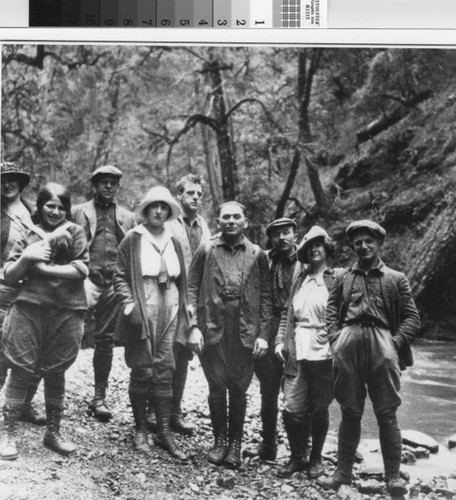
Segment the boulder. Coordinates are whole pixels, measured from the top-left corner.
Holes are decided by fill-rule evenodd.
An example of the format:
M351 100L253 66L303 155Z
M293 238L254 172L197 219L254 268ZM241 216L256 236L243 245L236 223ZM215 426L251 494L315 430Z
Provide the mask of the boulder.
M376 479L370 478L371 479L360 480L357 484L358 491L363 494L374 495L380 495L384 493L385 487L384 481L380 482Z
M455 434L449 438L448 443L448 448L451 449L456 448L456 434Z
M363 495L360 493L353 487L349 485L342 484L339 488L337 492L337 498L343 500L363 500Z
M437 453L439 449L439 444L431 437L419 431L411 430L402 431L402 440L404 444L417 448L420 447L428 449L432 453Z

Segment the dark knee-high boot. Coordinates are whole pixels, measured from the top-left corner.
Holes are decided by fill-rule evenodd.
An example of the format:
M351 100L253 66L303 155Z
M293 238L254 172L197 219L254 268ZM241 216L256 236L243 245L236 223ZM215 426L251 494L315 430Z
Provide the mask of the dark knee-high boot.
M175 458L184 461L188 459L187 455L180 449L174 439L173 435L170 430L170 416L172 401L172 393L171 384L163 386L158 385L153 389L156 414L157 418L158 432L156 438L156 443L171 454Z
M157 419L154 406L152 389L149 389L147 407L146 411L147 427L150 432L155 433L157 432L158 428L157 423Z
M357 416L353 416L342 413L342 418L339 429L338 446L338 465L336 471L331 477L319 479L318 483L326 489L338 489L341 484L350 484L352 480L352 471L356 453L360 438L361 430L361 418Z
M268 404L268 398L265 397L264 403L262 400L261 416L262 424L263 439L258 451L259 458L263 460L275 460L277 455L276 433L277 423L278 409L274 402L269 401L270 407Z
M94 417L103 422L109 421L112 417L112 413L107 406L105 400L109 377L112 365L113 353L113 346L107 343L105 344L96 344L95 347L93 359L93 363L95 386L94 394L93 398L89 404L89 407Z
M314 479L323 474L324 470L322 463L322 451L326 437L329 425L329 412L327 411L322 411L312 416L312 426L311 430L312 438L312 444L310 456L310 463L308 473L309 479Z
M219 465L223 462L227 453L227 406L226 395L216 394L210 394L208 400L214 436L214 445L208 453L207 458L209 462Z
M305 470L309 464L304 455L303 448L304 450L303 442L308 442L308 436L307 434L304 440L304 430L303 417L300 415L292 414L284 411L282 417L287 436L291 454L289 461L285 465L278 468L277 475L280 477L290 477L293 473Z
M245 417L247 404L247 401L245 393L235 392L234 391L229 393L229 445L227 454L225 458L224 463L230 467L236 469L240 467L241 463L241 450Z
M60 433L60 427L63 411L65 388L65 372L58 373L46 373L44 377L46 413L47 421L47 428L43 442L44 446L63 455L70 455L76 451L76 446L72 443L63 439Z
M40 382L42 378L42 374L35 373L32 377L29 384L25 400L19 419L22 421L31 423L35 425L42 426L46 424L46 416L36 410L32 403L33 399L36 394Z
M4 423L2 431L0 450L0 459L9 460L13 460L18 457L18 453L16 441L17 437L18 422L21 410L24 403L28 387L32 374L20 369L12 368L6 387L5 404L3 411Z
M179 346L175 348L175 356L176 368L173 375L172 386L173 396L172 401L170 425L173 430L185 435L193 435L193 427L187 423L183 418L181 407L187 376L189 358L185 348L179 345Z
M392 496L403 496L408 492L404 482L399 475L402 449L402 441L401 434L395 414L393 415L377 416L379 427L380 442L384 465L385 473L385 477L388 493Z
M147 417L147 407L149 396L150 384L148 381L136 380L131 376L128 392L135 423L135 429L134 446L136 450L145 453L153 451L148 438Z

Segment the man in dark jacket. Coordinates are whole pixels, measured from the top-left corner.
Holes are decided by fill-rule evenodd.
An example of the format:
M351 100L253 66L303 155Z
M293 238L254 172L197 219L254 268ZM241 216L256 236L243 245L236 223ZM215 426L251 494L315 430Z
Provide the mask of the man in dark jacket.
M275 338L278 331L281 315L287 301L293 277L296 271L302 265L297 261L296 240L296 221L285 217L274 220L266 228L266 234L273 249L267 253L271 272L272 290L272 318L268 352L265 356L255 361L255 372L260 383L261 399L262 441L258 448L257 453L261 460L275 460L277 455L276 432L278 409L278 400L283 368L283 363L275 354ZM290 476L294 471L289 472L284 470L284 476Z
M358 259L354 265L338 275L328 300L326 321L333 352L335 382L334 395L341 406L342 414L338 442L338 468L332 477L319 480L320 485L328 489L336 489L342 484L351 484L352 470L361 430L361 422L367 390L371 399L379 427L380 441L385 471L385 478L389 494L394 497L403 495L408 491L399 474L401 455L401 434L395 413L402 400L399 395L401 367L412 364L409 342L416 334L421 323L406 276L387 267L379 256L386 232L381 226L369 219L350 223L346 232Z
M220 233L208 243L201 244L196 252L189 270L189 304L193 311L192 326L189 338L189 347L200 356L201 362L209 387L209 407L212 421L215 443L208 455L208 460L218 465L223 463L235 469L241 465L241 447L247 400L246 393L253 375L253 361L267 353L271 318L271 287L267 256L258 246L251 243L243 234L248 225L244 207L236 201L230 201L221 205L217 220ZM229 395L229 412L227 412L227 390ZM228 433L229 447L226 442Z
M90 255L89 276L85 283L89 313L93 313L95 318L95 331L94 338L95 344L93 361L95 384L95 390L93 399L89 404L89 408L95 417L102 421L108 421L112 415L105 402L105 396L112 364L114 341L114 332L116 319L120 308L118 299L114 293L112 282L118 246L127 231L135 226L135 215L117 205L115 199L119 188L122 171L113 165L98 167L91 175L91 180L94 192L93 199L85 203L73 207L72 214L75 222L84 228L88 242Z

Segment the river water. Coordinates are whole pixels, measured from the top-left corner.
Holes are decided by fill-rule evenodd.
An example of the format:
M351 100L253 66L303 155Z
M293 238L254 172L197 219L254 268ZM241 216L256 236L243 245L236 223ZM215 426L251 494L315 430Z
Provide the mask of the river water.
M402 404L398 411L398 418L401 429L406 430L417 430L429 435L442 444L447 444L448 438L456 433L456 342L417 341L412 346L415 361L414 366L402 373L401 390ZM378 427L368 398L362 424L362 436L366 438L378 437ZM331 415L331 428L336 429L340 420L340 413L337 402L333 402L330 409Z

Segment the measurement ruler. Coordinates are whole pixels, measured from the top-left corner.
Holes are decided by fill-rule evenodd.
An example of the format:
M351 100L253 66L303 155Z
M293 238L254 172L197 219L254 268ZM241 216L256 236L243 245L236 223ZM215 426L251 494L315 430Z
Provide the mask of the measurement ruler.
M232 28L313 28L326 27L327 9L327 0L29 0L29 27L105 27L202 28L215 28L219 29Z

